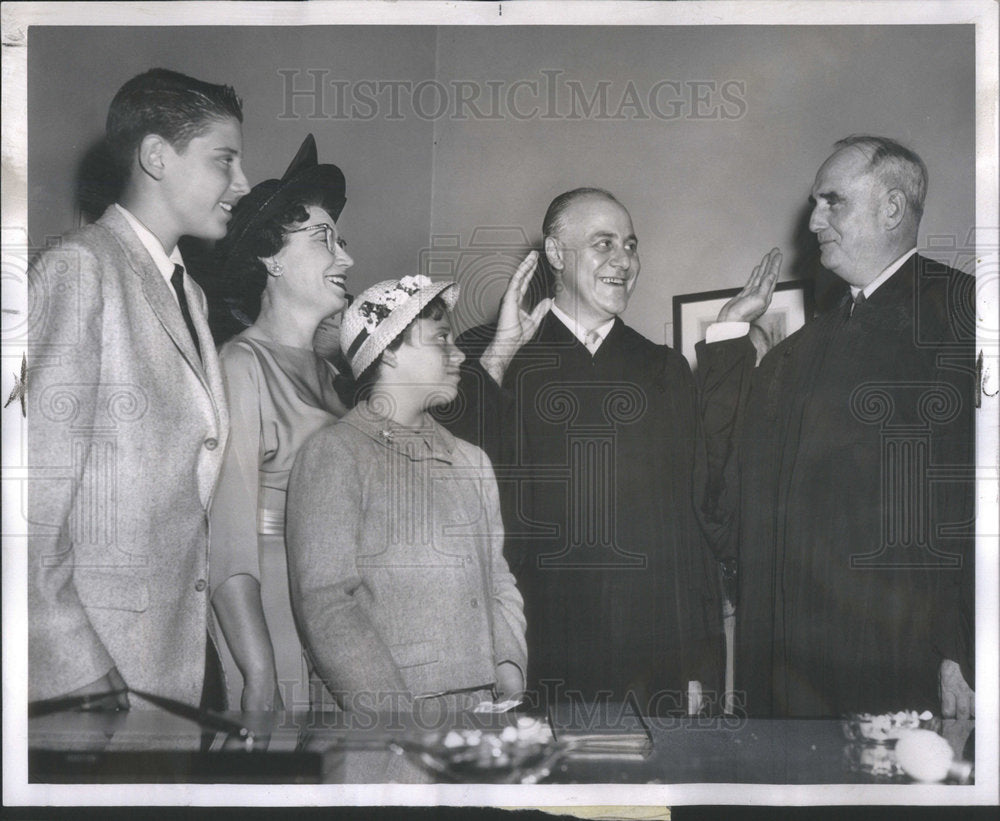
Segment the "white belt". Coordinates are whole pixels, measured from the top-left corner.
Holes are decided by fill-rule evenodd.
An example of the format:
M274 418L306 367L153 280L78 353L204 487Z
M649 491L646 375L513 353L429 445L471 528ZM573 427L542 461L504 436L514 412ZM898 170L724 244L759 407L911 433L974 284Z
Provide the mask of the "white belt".
M284 529L285 517L284 510L266 509L258 509L257 526L258 533L264 535L284 535Z

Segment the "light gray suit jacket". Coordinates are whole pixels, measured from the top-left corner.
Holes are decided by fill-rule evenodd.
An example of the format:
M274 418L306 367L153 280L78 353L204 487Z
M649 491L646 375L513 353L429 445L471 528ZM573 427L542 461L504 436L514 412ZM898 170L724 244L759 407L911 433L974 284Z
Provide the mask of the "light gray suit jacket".
M202 352L199 358L170 287L121 213L112 205L97 222L72 233L41 255L29 273L28 455L32 478L29 483L29 699L57 697L95 680L115 665L129 686L197 704L201 695L209 617L207 512L219 473L229 425L218 358L206 320L205 295L189 278L186 291Z

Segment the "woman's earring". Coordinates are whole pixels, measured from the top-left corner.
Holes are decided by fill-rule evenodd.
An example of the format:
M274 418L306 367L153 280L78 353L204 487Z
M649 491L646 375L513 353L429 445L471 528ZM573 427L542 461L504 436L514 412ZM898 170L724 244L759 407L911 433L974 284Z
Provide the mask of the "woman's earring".
M268 273L276 277L281 276L283 272L283 266L279 262L275 261L268 264L267 267Z

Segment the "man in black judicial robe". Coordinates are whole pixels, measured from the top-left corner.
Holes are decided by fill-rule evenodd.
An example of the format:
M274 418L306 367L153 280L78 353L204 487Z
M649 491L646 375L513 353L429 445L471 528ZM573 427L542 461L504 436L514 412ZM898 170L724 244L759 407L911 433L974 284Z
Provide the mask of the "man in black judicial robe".
M741 326L714 325L698 352L710 470L708 499L722 551L739 551L740 598L736 616L736 687L748 715L762 716L833 717L849 712L881 712L911 709L973 716L974 454L973 420L975 401L973 278L915 253L926 186L926 169L918 156L893 141L871 136L842 140L815 177L810 228L819 239L823 265L844 280L851 290L841 305L820 316L771 350L754 370L756 352L746 336L724 340ZM756 319L767 307L781 261L776 249L759 266L745 289L720 312L720 322Z
M691 480L697 444L697 408L694 382L686 359L666 346L652 343L620 320L640 274L637 244L630 216L611 194L598 189L577 189L554 199L543 224L546 258L555 280L555 303L532 338L500 369L502 390L463 381L464 411L451 416L452 430L484 447L495 464L503 506L507 558L526 603L529 699L545 703L581 699L624 702L631 696L644 714L685 713L689 682L696 681L717 702L722 676L723 647L715 566L695 515ZM492 337L480 327L465 335L471 362L478 362L476 342Z

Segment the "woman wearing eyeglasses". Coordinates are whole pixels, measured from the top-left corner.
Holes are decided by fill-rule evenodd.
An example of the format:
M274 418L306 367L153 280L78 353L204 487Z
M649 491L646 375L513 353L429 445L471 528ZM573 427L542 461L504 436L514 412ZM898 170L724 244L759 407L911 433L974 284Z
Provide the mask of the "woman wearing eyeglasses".
M236 205L226 238L219 246L230 314L249 326L222 346L220 354L231 418L231 431L210 518L210 580L213 606L227 646L219 647L226 673L230 708L249 710L308 709L308 675L290 603L284 539L285 496L288 476L300 445L316 430L342 416L347 409L335 390L336 368L313 352L313 338L321 322L347 306L346 273L353 263L335 226L345 202L345 181L339 167L318 164L314 138L309 135L282 178L260 183Z

